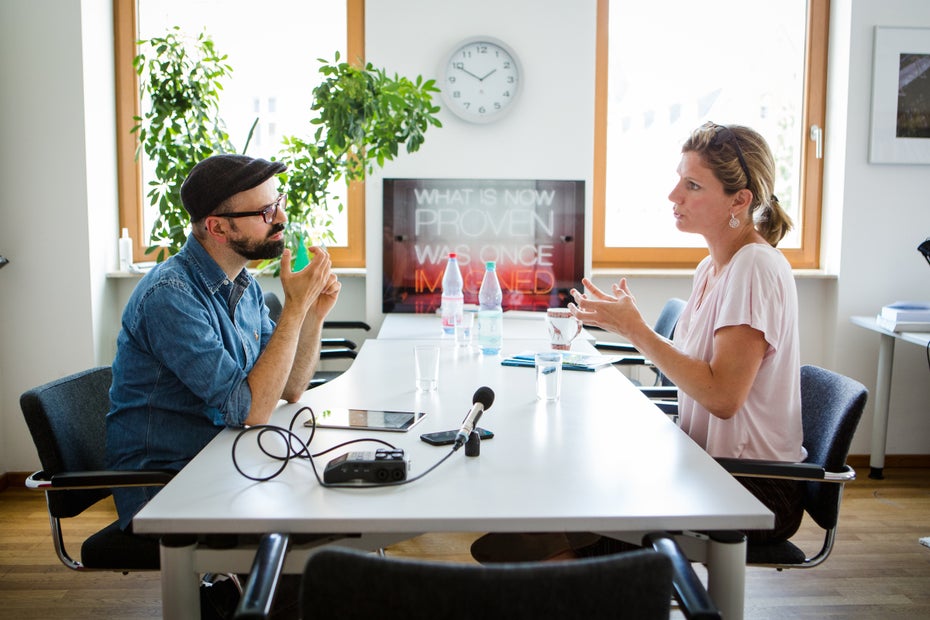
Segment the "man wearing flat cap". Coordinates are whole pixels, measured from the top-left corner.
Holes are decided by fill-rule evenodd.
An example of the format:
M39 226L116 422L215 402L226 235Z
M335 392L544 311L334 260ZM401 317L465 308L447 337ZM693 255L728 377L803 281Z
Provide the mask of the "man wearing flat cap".
M294 403L306 389L318 363L323 320L335 304L341 286L331 268L330 256L321 248L311 248L314 260L300 272L291 272L291 253L284 245L284 195L278 193L275 175L286 170L284 164L240 155L219 154L208 158L194 166L181 188L182 203L192 219L192 233L179 253L154 267L137 285L125 308L112 369L111 409L107 417L107 466L116 469L181 469L223 428L267 423L280 398ZM280 278L286 300L277 325L270 320L260 287L245 268L250 260L281 257ZM158 491L155 487L114 490L121 528L130 529L132 516Z

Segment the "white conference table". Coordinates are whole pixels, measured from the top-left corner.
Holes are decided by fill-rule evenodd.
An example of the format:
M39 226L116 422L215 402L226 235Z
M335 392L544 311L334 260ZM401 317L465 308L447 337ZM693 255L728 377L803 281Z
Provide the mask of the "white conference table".
M930 332L895 332L881 327L874 316L852 316L851 320L855 325L881 334L879 351L874 404L873 426L870 455L870 478L882 480L886 447L895 341L900 340L927 348L930 341Z
M478 423L496 434L482 443L479 457L467 457L463 448L424 478L403 486L351 489L321 487L306 460L290 462L280 476L268 482L254 482L237 474L230 455L238 431L226 428L134 517L135 532L152 535L297 533L328 533L346 537L326 543L373 550L428 532L511 532L590 531L631 539L649 531L771 529L774 516L651 403L618 371L610 366L594 372L564 371L561 400L547 403L535 400L535 369L500 366L500 358L457 347L452 341L442 343L439 391L424 394L414 391L413 342L399 339L366 340L350 369L338 378L306 393L298 404L281 404L271 422L285 428L300 405L381 409L423 410L428 416L408 433L318 429L312 447L313 453L347 440L373 436L402 447L411 463L410 477L421 474L449 452L449 447L434 447L419 440L420 433L457 429L471 405L473 392L482 385L495 391L495 401ZM163 611L166 618L196 618L198 572L248 572L256 547L216 551L191 544L178 547L162 544ZM710 594L730 619L742 617L745 585L745 542L702 542L708 569ZM237 457L242 468L254 475L269 473L279 465L260 453L254 433L240 441ZM547 347L546 340L505 338L503 355ZM284 572L301 573L309 550L291 550ZM375 450L376 444L357 444L316 459L320 476L327 461L347 451ZM590 350L588 343L575 342L577 349Z
M378 333L377 339L401 339L405 340L428 339L453 340L453 334L442 334L441 319L438 315L430 315L405 313L387 315ZM505 322L504 339L544 339L549 338L545 312L515 311L506 311L504 315ZM575 340L593 343L596 339L587 329L583 329Z

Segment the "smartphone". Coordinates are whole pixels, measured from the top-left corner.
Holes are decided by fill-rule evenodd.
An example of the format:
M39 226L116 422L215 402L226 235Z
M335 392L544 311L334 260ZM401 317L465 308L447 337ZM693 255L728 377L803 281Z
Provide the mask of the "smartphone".
M453 443L458 432L457 430L445 431L421 434L420 439L430 444L439 446L444 445L448 445ZM480 427L475 427L479 434L479 439L484 440L489 439L494 437L494 433Z

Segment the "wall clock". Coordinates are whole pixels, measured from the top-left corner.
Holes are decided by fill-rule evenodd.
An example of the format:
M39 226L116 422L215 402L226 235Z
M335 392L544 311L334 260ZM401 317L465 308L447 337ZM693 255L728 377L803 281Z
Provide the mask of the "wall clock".
M521 88L522 72L518 58L511 48L501 41L488 37L474 37L460 42L449 54L440 70L441 94L449 110L466 121L477 123L487 123L498 120L513 108Z

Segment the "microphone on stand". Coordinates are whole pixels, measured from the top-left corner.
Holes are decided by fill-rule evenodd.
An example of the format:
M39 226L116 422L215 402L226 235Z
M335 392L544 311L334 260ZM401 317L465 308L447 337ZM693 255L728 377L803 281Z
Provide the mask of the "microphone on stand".
M461 427L455 437L453 451L460 449L468 439L470 434L475 428L483 412L491 407L495 396L493 390L486 386L477 389L473 396L473 406L464 419Z

